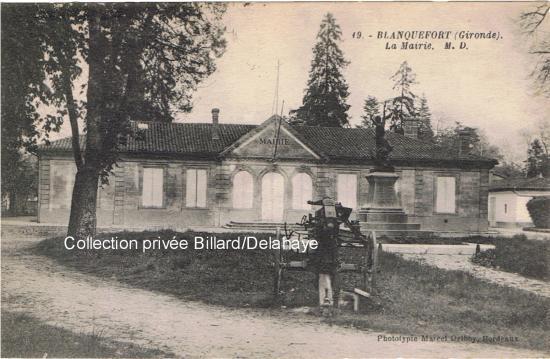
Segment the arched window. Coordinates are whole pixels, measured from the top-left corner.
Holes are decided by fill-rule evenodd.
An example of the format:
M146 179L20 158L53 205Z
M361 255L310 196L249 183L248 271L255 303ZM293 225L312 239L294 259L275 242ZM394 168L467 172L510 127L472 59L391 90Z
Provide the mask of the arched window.
M245 209L253 207L253 177L249 172L245 171L240 171L233 177L233 208L238 208Z
M282 222L284 217L284 203L285 183L284 178L280 173L274 172L269 172L262 177L261 186L261 217L263 221L272 222Z
M310 205L306 204L308 200L313 200L312 185L312 179L308 174L304 173L300 173L295 175L292 179L292 208L295 209L307 210L310 209Z

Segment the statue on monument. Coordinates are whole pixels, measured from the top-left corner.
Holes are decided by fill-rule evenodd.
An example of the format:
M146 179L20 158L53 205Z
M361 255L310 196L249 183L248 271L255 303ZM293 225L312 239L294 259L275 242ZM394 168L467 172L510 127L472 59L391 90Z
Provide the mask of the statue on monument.
M392 151L392 147L389 143L386 138L385 124L387 119L397 115L395 109L389 108L390 114L386 116L387 100L384 104L382 116L375 116L370 117L375 129L375 140L376 148L375 161L375 166L366 177L368 184L368 188L366 206L362 208L358 211L358 218L361 223L361 229L369 231L378 229L381 225L389 231L396 230L401 233L404 231L416 231L420 230L420 224L416 223L408 223L408 217L404 210L399 197L396 192L395 188L395 184L399 177L394 168L390 163L389 156Z
M394 168L389 162L389 156L393 148L389 143L385 137L385 125L386 119L379 116L375 116L372 120L374 124L375 128L375 140L376 148L375 163L375 167L372 172L394 172Z

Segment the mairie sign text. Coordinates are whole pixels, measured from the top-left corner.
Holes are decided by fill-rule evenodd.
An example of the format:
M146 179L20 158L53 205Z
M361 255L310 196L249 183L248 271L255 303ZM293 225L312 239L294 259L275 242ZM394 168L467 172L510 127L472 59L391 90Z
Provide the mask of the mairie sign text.
M290 145L290 143L289 139L285 138L259 138L259 142L260 144L275 145L275 144L280 145Z

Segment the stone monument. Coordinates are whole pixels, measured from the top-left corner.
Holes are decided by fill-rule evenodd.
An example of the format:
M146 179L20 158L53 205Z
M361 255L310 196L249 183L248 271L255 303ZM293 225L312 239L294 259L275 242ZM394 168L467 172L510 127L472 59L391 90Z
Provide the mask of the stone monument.
M366 177L369 184L369 188L367 198L367 205L358 211L358 218L361 223L361 230L368 230L397 231L396 234L402 234L401 231L416 230L420 230L420 224L408 224L408 218L401 205L395 189L395 184L399 177L394 168L389 162L389 158L392 148L385 136L385 119L377 115L373 120L375 127L376 153L375 156L375 166Z

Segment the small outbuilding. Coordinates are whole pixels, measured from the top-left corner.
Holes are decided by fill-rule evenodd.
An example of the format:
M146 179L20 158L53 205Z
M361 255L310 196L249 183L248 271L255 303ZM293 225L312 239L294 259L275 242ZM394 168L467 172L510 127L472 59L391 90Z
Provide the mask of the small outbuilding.
M534 178L520 178L499 180L492 182L489 188L489 221L491 227L511 228L520 227L527 227L533 225L526 205L529 200L536 196L550 196L550 179L539 177Z

